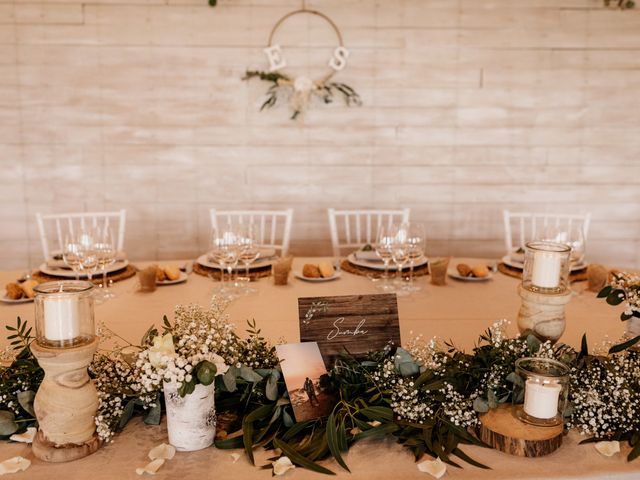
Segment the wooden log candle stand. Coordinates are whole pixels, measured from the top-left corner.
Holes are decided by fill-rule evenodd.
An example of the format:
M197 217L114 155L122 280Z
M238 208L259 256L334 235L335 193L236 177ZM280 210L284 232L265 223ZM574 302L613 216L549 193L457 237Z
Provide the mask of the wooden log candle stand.
M36 457L47 462L65 462L81 458L95 452L101 446L96 432L94 418L99 406L97 392L88 374L87 369L97 348L98 340L94 338L91 343L69 348L49 348L34 342L31 346L31 350L45 372L45 377L37 392L34 402L34 407L39 424L39 429L33 443L33 452Z
M517 320L518 326L520 332L531 331L543 341L548 340L554 343L560 338L564 331L566 325L565 314L565 307L572 297L570 291L560 294L548 294L533 292L519 285L518 292L522 300Z
M501 405L481 415L477 431L478 436L483 442L500 451L513 455L525 457L540 457L551 453L560 447L562 443L563 431L563 425L547 427L534 426L520 421L512 412L513 406L509 405Z

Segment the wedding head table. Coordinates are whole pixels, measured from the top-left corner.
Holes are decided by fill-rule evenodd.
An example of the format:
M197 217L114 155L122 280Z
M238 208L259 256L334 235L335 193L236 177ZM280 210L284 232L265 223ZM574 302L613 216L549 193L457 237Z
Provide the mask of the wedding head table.
M454 341L456 346L471 350L481 333L497 320L505 318L511 320L508 333L517 335L516 317L521 301L517 291L519 280L496 272L492 280L484 282L459 282L449 278L446 286L430 285L428 276L416 278L422 291L398 299L402 343L419 334L429 338L435 336ZM628 445L621 445L622 453L608 459L596 452L592 444L577 445L583 438L572 430L564 439L562 448L547 456L534 459L511 456L498 451L465 445L465 452L492 469L484 470L463 463L464 469L448 467L446 477L467 479L478 478L567 479L640 478L640 462L627 462ZM287 286L275 286L271 277L259 279L255 284L258 293L233 300L226 311L241 332L247 320L255 319L264 336L274 341L299 342L298 297L379 293L374 282L365 277L343 272L338 280L321 283L309 283L290 277ZM110 445L104 446L94 454L71 463L45 463L32 457L31 446L17 443L1 443L0 461L18 455L31 459L33 465L24 472L13 474L13 478L38 479L62 478L71 479L91 478L95 480L139 478L135 470L148 462L147 454L152 447L167 441L166 426L146 426L139 418L134 418ZM96 322L102 322L123 338L136 343L152 324L161 325L163 314L171 318L175 305L193 303L208 306L216 284L206 277L191 273L186 283L160 287L152 293L139 292L135 277L113 285L117 297L96 307ZM322 462L344 478L432 478L417 470L412 454L389 438L382 440L368 440L357 444L344 455L352 473L343 472L333 460ZM156 474L156 478L268 478L272 473L251 466L239 449L239 459L233 458L229 450L208 449L186 453L180 452ZM561 342L578 347L585 332L592 347L606 339L615 340L625 331L618 311L596 297L595 293L586 291L573 297L566 309L567 327ZM17 316L32 323L34 315L33 303L15 305L0 304L2 325L13 325ZM320 478L318 474L297 467L285 475L292 478ZM273 454L257 449L256 466L265 465ZM21 272L0 272L0 282L4 284L15 280ZM301 270L303 264L317 259L296 258L292 270ZM456 259L451 262L479 263L478 259ZM8 343L3 334L0 345L3 349ZM164 262L182 266L186 261Z

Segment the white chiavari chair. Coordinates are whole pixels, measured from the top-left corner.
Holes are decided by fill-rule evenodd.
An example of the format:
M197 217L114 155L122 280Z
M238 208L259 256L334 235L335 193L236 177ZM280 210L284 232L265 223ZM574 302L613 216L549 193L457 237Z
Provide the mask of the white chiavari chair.
M210 211L211 224L212 228L217 228L221 224L228 224L232 225L241 224L253 224L259 227L257 236L260 245L264 247L273 248L282 256L286 255L289 249L292 225L293 209L277 210L231 210L220 211L213 208Z
M398 209L372 209L338 210L330 208L328 213L333 253L334 257L340 257L343 249L355 250L367 244L373 244L376 240L376 236L381 225L390 225L396 223L404 223L409 221L410 213L410 208Z
M507 210L503 210L504 229L505 237L505 244L508 255L512 255L517 249L524 249L525 244L541 235L547 228L552 227L556 229L565 229L568 231L573 227L580 224L583 232L584 240L586 241L590 225L591 217L590 213L582 214L548 213L514 212Z
M118 251L123 251L124 243L126 220L126 210L122 209L118 211L78 213L48 214L37 213L36 217L42 248L44 258L46 262L51 257L53 250L60 252L64 249L63 243L66 232L75 232L83 228L107 225L112 227L117 239L116 247Z

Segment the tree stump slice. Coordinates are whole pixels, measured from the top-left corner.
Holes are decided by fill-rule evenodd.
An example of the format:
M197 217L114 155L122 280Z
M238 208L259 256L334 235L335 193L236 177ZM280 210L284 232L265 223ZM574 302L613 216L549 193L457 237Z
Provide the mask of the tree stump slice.
M32 446L32 451L37 458L47 462L58 463L73 461L89 455L97 451L101 447L101 442L96 433L88 440L81 444L72 444L58 445L48 440L41 430L38 430Z
M528 424L521 421L512 414L512 405L501 405L480 416L480 421L477 431L479 437L483 442L500 451L513 455L525 457L539 457L552 453L562 445L563 426L541 427Z

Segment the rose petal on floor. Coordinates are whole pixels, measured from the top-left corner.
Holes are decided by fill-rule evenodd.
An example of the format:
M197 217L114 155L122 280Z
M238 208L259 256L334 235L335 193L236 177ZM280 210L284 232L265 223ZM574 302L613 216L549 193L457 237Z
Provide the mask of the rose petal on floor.
M147 474L154 475L160 468L164 464L165 460L161 458L152 461L148 463L145 467L136 469L136 473L139 475Z
M0 463L0 475L15 473L26 470L31 464L31 461L21 456L17 456L6 460Z
M446 465L438 458L435 460L426 460L417 465L417 467L421 472L429 474L438 479L442 477L446 472Z
M9 439L13 441L25 443L32 443L38 430L34 427L28 427L26 431L20 434L15 434L11 435Z
M289 469L295 469L295 466L288 457L282 455L276 462L272 462L273 470L274 475L280 476L285 474Z
M163 443L155 447L150 450L148 455L151 460L161 459L170 460L175 456L176 450L174 446Z
M619 441L604 441L595 443L595 447L598 452L606 457L610 457L620 452L620 446Z

